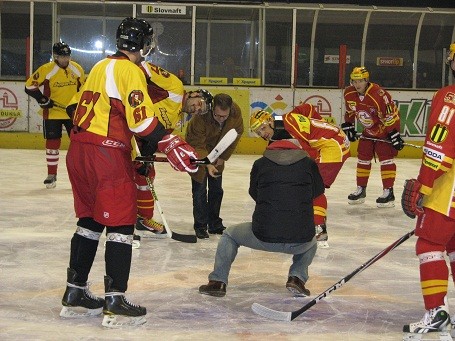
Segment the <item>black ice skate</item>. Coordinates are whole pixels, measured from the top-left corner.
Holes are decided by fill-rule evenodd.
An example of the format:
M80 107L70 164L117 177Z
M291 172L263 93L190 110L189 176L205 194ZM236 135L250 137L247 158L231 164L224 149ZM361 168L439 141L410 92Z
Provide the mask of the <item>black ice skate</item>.
M316 238L318 246L318 248L327 248L329 247L328 242L328 236L326 224L325 223L323 224L317 225L315 226L316 234Z
M168 237L167 233L165 229L164 225L156 221L152 218L146 219L147 218L138 217L136 223L135 228L136 226L136 230L140 231L143 238L150 238L163 239Z
M394 201L395 199L393 191L393 187L389 188L387 188L383 190L383 194L379 197L376 199L377 207L382 208L393 207L395 206Z
M357 204L361 204L365 202L366 194L366 187L361 186L357 186L357 188L355 192L351 193L348 197L348 203L352 205Z
M57 179L56 175L50 173L44 181L45 186L46 184L46 188L51 189L56 187L56 183Z
M62 309L60 313L60 317L71 318L80 318L100 315L103 309L104 299L95 296L90 292L88 283L78 283L74 281L77 275L76 271L68 267L67 272L67 287L62 299Z
M421 334L438 332L440 333L439 337L440 341L442 336L445 334L449 335L450 328L451 324L449 315L446 306L439 306L439 307L428 310L425 314L421 321L407 325L403 327L403 333Z
M130 303L126 298L123 292L111 291L112 278L106 275L104 279L105 285L105 299L103 311L104 317L102 324L104 327L111 328L118 328L124 326L137 326L146 323L145 314L146 316L146 308Z

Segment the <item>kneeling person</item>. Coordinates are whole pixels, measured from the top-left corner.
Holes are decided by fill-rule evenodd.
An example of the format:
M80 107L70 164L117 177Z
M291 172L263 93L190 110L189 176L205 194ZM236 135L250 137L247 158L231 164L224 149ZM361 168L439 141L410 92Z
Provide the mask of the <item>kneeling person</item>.
M229 273L232 264L235 259L239 246L245 246L257 250L293 254L293 261L289 271L286 286L290 291L299 296L308 296L311 292L304 287L309 277L308 268L312 261L316 252L317 246L315 235L313 212L313 200L324 193L324 185L316 164L305 151L290 141L283 140L271 143L264 152L264 156L254 162L250 176L249 194L256 203L252 221L232 226L226 229L220 239L217 249L215 260L214 269L208 276L209 282L198 289L200 293L218 297L225 296Z

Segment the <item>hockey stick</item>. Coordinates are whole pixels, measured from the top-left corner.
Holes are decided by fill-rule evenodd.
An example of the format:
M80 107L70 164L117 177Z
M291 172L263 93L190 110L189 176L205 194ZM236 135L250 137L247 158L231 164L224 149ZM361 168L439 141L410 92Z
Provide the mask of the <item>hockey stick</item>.
M257 303L253 303L252 310L257 314L270 319L290 322L326 297L332 292L343 286L346 283L353 277L364 270L408 239L414 234L414 230L409 232L382 251L377 254L365 263L363 264L351 273L337 282L305 305L301 308L295 311L289 312L278 311L268 308Z
M191 159L191 164L208 164L212 163L219 158L222 153L234 142L238 135L238 134L234 128L226 133L220 140L210 153L205 158L201 159ZM139 156L134 160L144 162L152 162L156 161L161 162L165 160L161 157L147 157Z
M148 176L144 177L146 178L147 182L154 199L156 205L161 217L164 226L167 233L170 238L175 240L178 241L188 243L196 243L198 238L194 235L188 235L176 233L171 230L164 215L164 213L158 200L158 198L152 181Z
M165 218L164 213L159 202L152 180L147 176L145 176L148 186L154 199L156 205L161 217L166 231L168 236L172 239L183 242L190 243L196 243L198 238L194 235L189 235L179 234L172 231L169 226ZM136 141L134 143L137 155L136 160L140 157L140 151ZM143 162L154 162L152 161L140 161ZM153 154L153 160L155 157Z
M377 142L382 142L392 144L392 142L388 140L373 138L368 137L361 135L357 135L358 138L362 139L369 140ZM422 146L420 146L404 142L403 145L415 148L422 149Z

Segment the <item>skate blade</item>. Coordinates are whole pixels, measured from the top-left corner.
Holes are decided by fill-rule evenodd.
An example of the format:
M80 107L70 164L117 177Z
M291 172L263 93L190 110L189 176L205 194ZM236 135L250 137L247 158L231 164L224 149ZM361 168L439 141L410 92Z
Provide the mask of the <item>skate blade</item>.
M60 317L65 318L81 318L92 317L97 316L101 314L103 310L103 308L101 307L97 309L89 309L82 307L71 307L63 306L61 311L60 313Z
M393 202L390 202L386 203L377 203L377 207L380 208L390 208L395 207L395 203Z
M365 198L360 198L362 199L354 200L349 200L348 198L348 204L352 205L363 204L365 202Z
M422 334L410 333L405 333L404 332L402 341L430 341L434 340L445 341L451 341L453 340L449 332L431 332Z
M317 241L317 247L320 248L325 249L329 248L329 245L327 241Z
M48 189L52 189L56 187L56 182L54 182L46 184L46 188Z
M144 316L130 317L131 316L116 315L104 315L102 326L106 327L107 328L112 328L131 327L138 326L146 323L147 321L144 314Z

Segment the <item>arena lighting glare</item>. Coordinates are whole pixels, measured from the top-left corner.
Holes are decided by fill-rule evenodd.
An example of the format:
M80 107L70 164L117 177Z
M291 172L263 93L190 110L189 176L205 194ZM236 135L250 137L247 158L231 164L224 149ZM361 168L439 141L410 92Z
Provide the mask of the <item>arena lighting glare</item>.
M98 40L96 41L95 41L94 45L97 50L98 48L98 50L103 48L103 42L99 40Z

